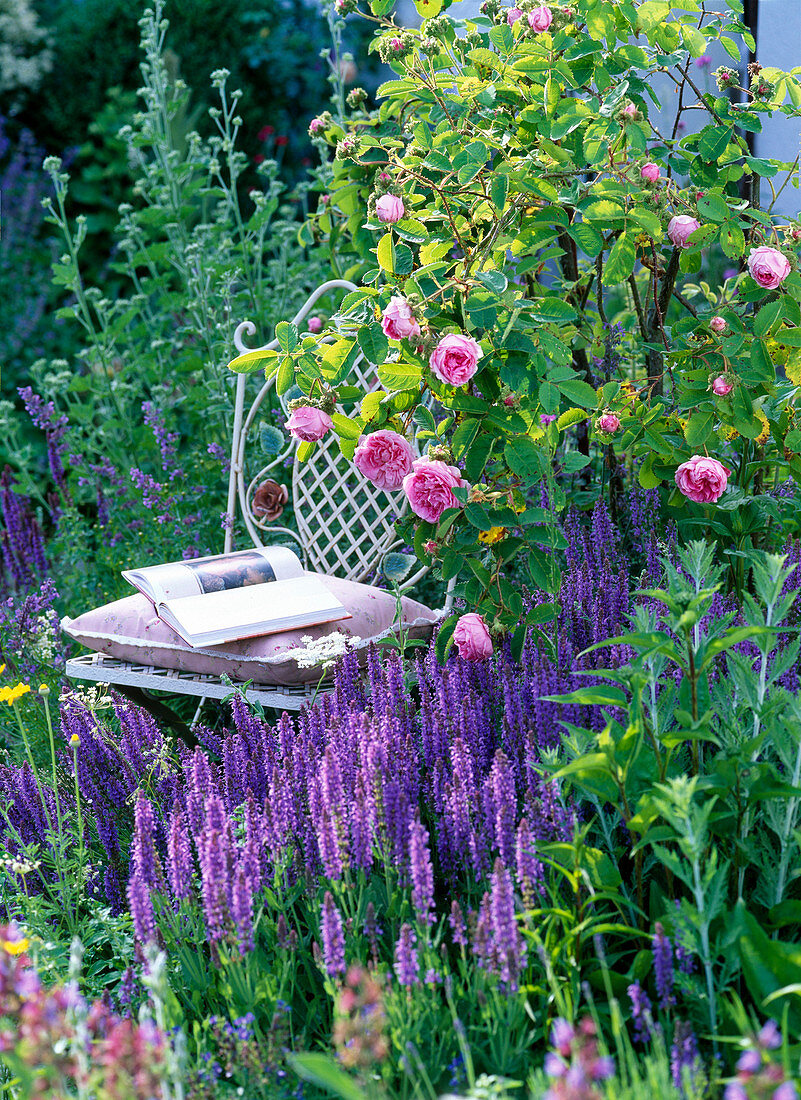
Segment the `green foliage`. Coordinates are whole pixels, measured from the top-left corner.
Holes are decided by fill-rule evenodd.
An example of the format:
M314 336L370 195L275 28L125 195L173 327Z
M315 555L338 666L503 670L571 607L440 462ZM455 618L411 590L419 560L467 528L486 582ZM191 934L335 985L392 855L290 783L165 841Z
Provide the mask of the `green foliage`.
M171 22L169 65L191 87L198 115L215 105L216 98L209 88L209 73L224 65L231 71L233 84L243 89L242 118L248 155L274 154L276 147L257 138L264 126L273 126L274 136L289 138L278 150L294 174L298 174L301 160L310 153L305 127L296 124L311 117L327 97L327 69L319 54L329 43L328 23L316 6L306 1L266 3L262 0L244 6L236 0L177 0L165 11ZM24 119L51 152L84 145L90 126L104 113L114 87L132 94L141 84L137 23L145 7L120 0L85 0L79 6L68 0L53 0L44 16L51 29L52 65L36 96L28 99ZM364 56L355 37L351 46Z
M22 491L32 498L50 535L54 577L62 598L72 606L86 601L87 575L81 563L93 559L92 598L120 593L120 562L170 560L184 552L219 548L227 480L220 459L230 448L233 394L226 364L237 323L253 317L263 331L298 306L327 273L325 256L311 257L296 241L297 225L274 161L262 164L256 187L243 199L242 179L248 160L239 149L241 92L230 89L227 71L217 70L213 80L220 105L210 112L215 134L206 141L188 128L189 92L173 73L165 58L167 29L160 6L142 19L144 109L119 133L126 160L136 177L115 217L112 276L99 286L91 281L97 270L96 254L84 268L83 253L91 228L88 215L69 218L69 177L55 157L45 163L54 189L47 216L62 241L52 280L69 302L56 315L73 326L79 345L75 358L34 364L34 388L68 416L69 429L60 450L71 454L55 514L32 442L22 434L19 416L9 417L2 452L14 469ZM100 161L94 187L114 191L123 181L115 155L106 174ZM84 172L80 200L93 203ZM177 476L176 442L180 437L183 476ZM147 401L153 412L142 414Z
M325 142L335 149L332 183L306 234L329 241L342 273L364 284L333 319L341 370L317 342L291 354L298 384L312 403L346 380L345 364L357 343L378 369L381 391L347 403L354 432L387 428L410 435L418 407L430 405L437 423L416 432L432 458L455 459L473 488L435 523L416 522L416 546L429 545L444 579L457 578L457 592L499 633L518 626L523 612L508 581L511 563L528 557L531 583L558 599L558 570L541 568L551 537L525 521L540 486L558 513L568 492L583 502L598 498L607 468L613 515L620 505L622 463L636 459L643 486L665 485L665 496L676 509L687 504L672 480L678 465L705 449L730 463L731 489L713 515L692 505L688 522L708 522L717 536L747 550L766 526L789 518L764 490L801 471L785 440L795 420L796 343L801 344L801 280L795 270L769 290L744 271L749 248L767 244L793 259L801 229L758 207L758 180L792 175L794 165L753 159L740 130L759 130L769 114L796 116L801 89L796 75L769 70L747 90L747 104L698 90L689 63L715 41L737 54L745 31L736 2L719 14L654 1L573 0L555 10L548 31L530 31L526 13L511 25L497 0L491 0L459 36L447 16L429 12L420 30L396 38L384 4L371 5L380 29L374 47L395 69L375 113L357 107L347 121L322 117ZM482 354L475 370L450 384L430 368L432 351L447 333L479 340ZM702 249L715 246L740 263L741 276L720 287L687 282L701 267ZM419 336L381 341L375 321L393 296L402 297L421 330ZM648 114L658 103L653 89L665 72L681 91L673 136L663 135ZM682 248L668 237L669 222L676 216L695 217L698 226ZM701 130L681 138L678 124L689 107L702 114ZM626 329L626 355L609 353L612 321ZM720 398L709 387L720 374L734 380L731 394ZM401 202L400 219L379 214L379 206ZM337 423L343 454L353 454L349 437ZM788 349L783 370L769 340ZM488 546L478 532L497 529L502 535ZM658 181L641 174L646 162L660 169ZM599 427L603 413L613 414L611 434ZM709 326L713 314L725 320L723 333Z
M752 554L745 561L752 589L743 606L744 625L733 625L733 614L713 610L720 572L707 545L693 542L680 554L681 572L668 564L668 589L644 592L655 604L637 609L633 631L593 648L622 643L634 654L629 665L602 673L610 685L580 689L561 701L606 706L607 724L599 734L572 728L565 744L571 760L556 772L594 805L598 831L613 862L624 854L613 838L615 817L631 832L635 891L628 903L634 924L648 911L681 931L682 942L698 954L703 971L702 1002L710 1035L721 1034L720 997L742 977L759 1005L796 980L794 947L778 939L779 929L798 923L797 905L785 902L787 885L801 874L796 826L801 788L801 716L798 699L782 688L781 680L797 658L798 640L788 621L797 593L783 556ZM680 882L686 887L677 919L667 907ZM662 868L663 878L645 858L649 851ZM762 930L764 924L774 929L773 939Z

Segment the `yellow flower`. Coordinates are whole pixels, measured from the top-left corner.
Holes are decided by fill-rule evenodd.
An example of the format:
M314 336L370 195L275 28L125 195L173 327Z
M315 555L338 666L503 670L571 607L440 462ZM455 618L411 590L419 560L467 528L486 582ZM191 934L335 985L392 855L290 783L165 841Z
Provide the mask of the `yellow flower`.
M478 537L480 542L486 545L491 545L501 540L505 537L506 531L505 527L492 527L490 530L481 532Z
M726 424L722 424L718 433L720 437L727 441L732 441L740 436L739 434L733 426Z
M0 667L0 674L1 676L4 672L6 667L6 665L4 662Z
M30 686L20 682L13 687L8 687L0 690L0 702L4 701L10 706L17 702L18 699L30 692Z
M2 946L6 953L14 956L22 954L29 948L29 941L24 938L17 941L6 940L2 941Z
M70 738L69 744L77 748L80 744L80 739L78 734L73 733Z

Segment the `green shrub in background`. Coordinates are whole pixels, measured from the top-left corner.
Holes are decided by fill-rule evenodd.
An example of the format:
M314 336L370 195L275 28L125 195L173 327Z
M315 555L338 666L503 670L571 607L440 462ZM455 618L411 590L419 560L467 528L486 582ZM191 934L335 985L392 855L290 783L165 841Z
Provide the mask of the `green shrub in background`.
M142 19L144 106L121 136L134 179L114 232L116 252L110 272L122 291L114 297L85 277L81 253L89 230L87 217L69 218L69 175L56 157L45 162L54 190L49 219L61 240L53 279L70 303L58 311L57 320L76 331L80 345L75 356L34 363L33 390L25 401L40 432L38 455L21 433L22 417L4 408L3 458L12 466L18 489L33 500L51 540L49 551L55 583L68 606L79 606L90 586L92 601L120 592L120 562L163 560L220 547L226 497L233 391L227 365L236 325L247 316L267 328L294 311L328 272L324 255L311 256L297 241L296 206L289 204L274 161L264 161L248 194L241 185L249 160L238 148L240 92L232 90L227 70L212 74L219 105L211 111L214 136L206 140L187 126L188 88L172 76L166 53L166 25L161 4ZM46 453L50 476L41 476ZM91 578L83 566L93 561Z
M272 126L272 136L288 139L277 147L294 175L311 152L304 124L297 125L317 112L328 97L328 64L319 54L331 48L329 26L318 5L308 0L253 0L252 4L233 0L175 0L169 6L171 63L193 92L194 100L203 110L215 104L209 89L209 74L224 65L230 72L233 85L242 89L243 147L250 157L276 150L264 148L258 133ZM83 145L90 126L105 108L112 87L134 92L140 84L137 22L145 5L118 0L59 0L42 5L42 22L50 28L53 52L53 70L41 83L38 94L28 100L23 119L51 153ZM354 30L348 45L361 67L366 61L366 32Z

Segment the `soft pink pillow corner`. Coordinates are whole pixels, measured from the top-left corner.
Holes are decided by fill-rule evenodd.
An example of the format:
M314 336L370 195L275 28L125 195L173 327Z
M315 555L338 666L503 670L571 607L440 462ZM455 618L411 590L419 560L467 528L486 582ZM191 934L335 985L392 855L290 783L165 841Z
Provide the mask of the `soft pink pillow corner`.
M159 619L151 601L139 593L86 612L75 619L65 618L61 624L64 631L87 648L131 663L217 676L224 673L234 680L285 686L317 681L321 675L318 668L300 668L288 652L303 645L302 636L317 639L338 631L361 639L364 647L370 640L392 632L397 603L393 594L361 583L315 574L352 614L350 619L247 639L203 649L192 649L166 624ZM440 616L426 606L404 596L402 600L403 624L410 638L427 638Z

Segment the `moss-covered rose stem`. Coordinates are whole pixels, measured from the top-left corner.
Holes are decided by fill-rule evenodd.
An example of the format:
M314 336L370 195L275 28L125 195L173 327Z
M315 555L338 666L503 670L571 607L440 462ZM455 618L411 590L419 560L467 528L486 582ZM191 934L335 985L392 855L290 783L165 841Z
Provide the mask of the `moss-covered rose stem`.
M658 261L654 246L652 242L653 270L653 291L654 305L648 319L649 342L656 343L656 338L660 336L666 349L670 349L664 329L664 318L679 269L680 248L674 248L660 288L658 274ZM664 359L662 352L653 347L648 349L647 356L648 379L651 392L661 396L663 389Z
M637 317L641 335L646 341L648 338L648 332L642 304L637 286L635 273L628 277L628 282L632 292L632 297L635 310Z

